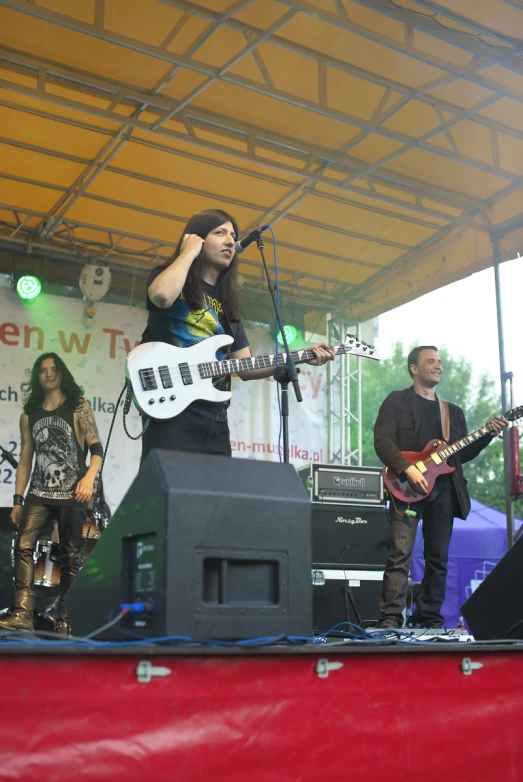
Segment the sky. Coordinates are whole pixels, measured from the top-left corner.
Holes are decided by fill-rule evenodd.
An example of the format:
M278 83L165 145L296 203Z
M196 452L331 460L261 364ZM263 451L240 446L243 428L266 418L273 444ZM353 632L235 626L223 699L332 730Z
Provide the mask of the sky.
M433 344L439 347L446 347L456 358L463 357L471 361L476 378L486 371L495 379L500 390L500 376L494 269L490 268L437 290L380 316L378 320L378 333L375 344L381 358L387 358L392 354L394 343L399 341L405 344ZM523 257L500 265L501 297L504 316L503 321L505 345L505 364L507 372L512 371L514 378L514 402L512 406L523 404L523 347L521 337L523 330Z

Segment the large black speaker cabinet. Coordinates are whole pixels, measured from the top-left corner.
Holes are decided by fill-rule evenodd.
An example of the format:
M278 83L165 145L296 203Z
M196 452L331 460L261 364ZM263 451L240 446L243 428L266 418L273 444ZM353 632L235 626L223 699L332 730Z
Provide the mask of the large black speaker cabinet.
M156 450L150 453L110 523L84 565L67 596L69 618L75 635L85 635L104 625L122 603L141 601L148 605L146 614L126 616L119 627L138 637L181 636L230 639L285 634L310 636L312 629L311 538L311 503L293 466L207 455ZM98 637L105 639L127 639L112 628Z
M476 589L462 607L462 613L473 635L476 640L489 640L511 638L523 639L523 536L515 544ZM513 626L522 621L518 627Z
M385 566L387 557L388 525L387 511L385 507L354 506L350 505L325 503L313 505L312 516L312 560L315 565L327 565L333 567L340 567L340 565L361 565Z

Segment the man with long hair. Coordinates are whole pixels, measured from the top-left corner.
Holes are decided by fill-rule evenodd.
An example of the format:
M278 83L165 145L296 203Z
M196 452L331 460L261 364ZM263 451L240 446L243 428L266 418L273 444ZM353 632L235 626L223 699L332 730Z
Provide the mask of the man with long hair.
M148 321L142 342L161 341L179 347L189 347L206 338L220 334L230 334L234 340L230 348L217 352L217 359L237 359L251 356L248 340L241 321L237 279L238 261L234 246L238 236L237 222L229 214L220 209L211 209L194 214L188 222L172 259L154 269L149 276L147 301ZM143 437L142 461L153 448L231 455L227 410L229 403L220 403L197 400L174 418L162 421L151 419ZM335 357L324 342L313 347L315 358L307 363L319 366ZM240 379L247 380L272 376L276 370L272 367L239 372ZM215 386L224 392L230 390L231 379L227 376L214 379Z
M83 397L84 390L77 384L61 358L54 353L45 353L39 357L28 372L29 380L22 384L24 403L20 423L22 445L16 480L13 510L10 517L17 530L15 546L15 592L14 607L7 617L0 619L0 630L29 630L33 629L34 593L34 554L38 537L48 520L57 519L61 557L61 571L55 630L63 635L69 633L64 596L71 585L79 568L83 526L88 502L93 493L93 484L102 463L103 451L91 406ZM90 464L87 470L84 454L84 443L89 447L91 454ZM31 475L34 456L34 468L27 496L24 501L24 494Z

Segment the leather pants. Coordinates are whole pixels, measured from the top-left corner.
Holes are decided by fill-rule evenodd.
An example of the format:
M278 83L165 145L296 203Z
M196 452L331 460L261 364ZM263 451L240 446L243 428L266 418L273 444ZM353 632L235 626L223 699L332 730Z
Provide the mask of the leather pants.
M34 554L37 542L47 521L52 518L57 520L60 544L60 566L61 570L57 608L57 619L66 619L65 595L72 584L79 570L83 527L85 516L85 510L76 506L34 505L28 503L25 507L17 532L14 555L15 563L15 593L14 610L32 615L34 607Z

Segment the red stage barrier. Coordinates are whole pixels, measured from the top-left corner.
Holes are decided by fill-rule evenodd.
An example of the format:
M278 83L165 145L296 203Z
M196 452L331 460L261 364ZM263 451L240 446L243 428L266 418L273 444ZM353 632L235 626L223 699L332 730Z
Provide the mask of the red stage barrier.
M341 661L343 666L320 679L315 671L320 654L262 655L255 652L223 656L138 655L98 656L3 656L0 672L3 713L1 733L0 778L60 782L79 780L109 780L113 782L224 780L231 782L260 782L267 780L311 782L336 776L353 782L413 780L500 780L514 782L523 779L523 744L520 733L523 722L523 655L519 652L479 652L464 644L462 652L358 654L322 650L330 662ZM135 672L139 661L148 659L152 665L170 668L170 675L139 684ZM461 668L464 657L484 666L465 676Z

